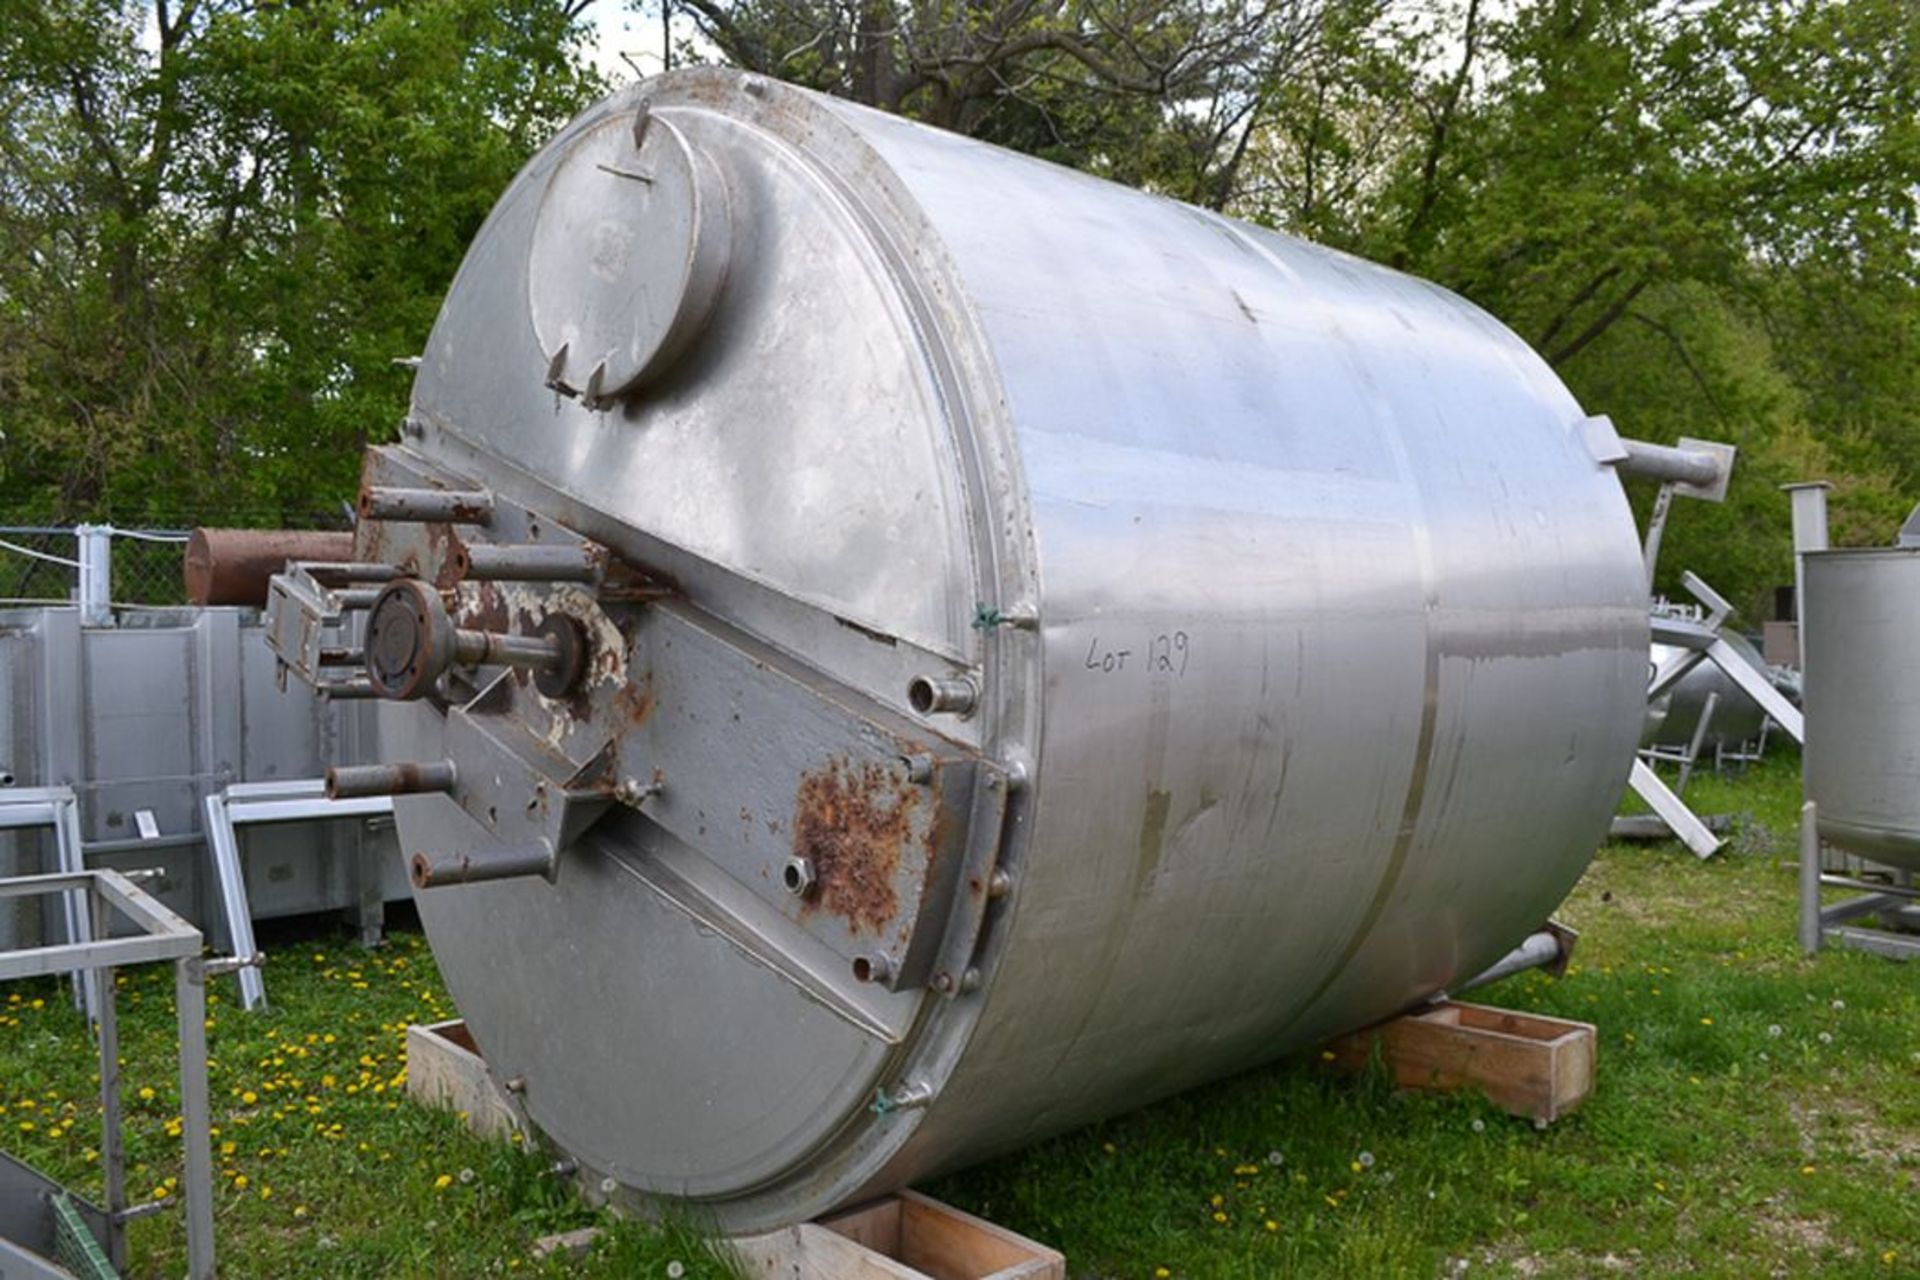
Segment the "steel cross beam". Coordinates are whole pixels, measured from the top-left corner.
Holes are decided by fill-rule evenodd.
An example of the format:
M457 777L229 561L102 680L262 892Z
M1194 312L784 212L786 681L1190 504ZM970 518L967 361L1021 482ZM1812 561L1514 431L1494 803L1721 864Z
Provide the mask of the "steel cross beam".
M238 828L245 825L344 818L391 814L394 805L390 796L329 800L321 778L260 783L234 784L206 795L204 806L207 843L214 863L224 916L234 954L251 957L256 951L250 908L238 846ZM250 1011L265 1004L264 978L257 967L246 967L238 973L243 1008Z

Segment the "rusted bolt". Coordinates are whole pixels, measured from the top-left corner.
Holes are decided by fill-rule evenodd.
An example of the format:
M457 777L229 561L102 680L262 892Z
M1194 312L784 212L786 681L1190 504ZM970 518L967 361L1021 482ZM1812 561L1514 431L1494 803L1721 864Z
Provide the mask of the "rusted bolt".
M863 983L884 983L892 976L893 968L891 960L884 953L870 953L856 958L852 963L852 971L856 980Z
M614 791L614 797L618 802L631 807L637 807L647 800L660 795L663 791L663 786L658 783L643 784L631 779L625 779L618 784Z
M908 688L908 702L914 711L922 715L944 713L965 716L974 709L978 694L972 681L964 677L934 676L918 676L911 681Z
M934 974L929 984L933 990L943 995L951 993L956 985L950 972L943 970Z
M982 978L979 968L969 967L962 975L959 985L959 990L963 993L970 993L978 990L981 984Z
M996 869L991 874L988 881L988 895L990 899L998 899L1003 898L1009 894L1013 887L1013 878L1010 873L1003 869Z
M803 898L809 895L816 884L816 875L814 865L811 859L796 856L789 860L784 869L782 879L787 890L795 896Z
M935 767L933 757L926 754L917 754L904 757L902 761L905 768L908 781L918 784L930 783L933 777Z

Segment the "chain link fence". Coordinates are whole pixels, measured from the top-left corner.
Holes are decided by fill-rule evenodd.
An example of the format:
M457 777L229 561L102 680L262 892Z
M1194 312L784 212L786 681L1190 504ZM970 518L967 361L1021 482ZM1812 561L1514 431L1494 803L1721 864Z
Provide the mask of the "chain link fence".
M315 513L310 519L287 525L280 517L232 518L215 521L186 520L174 527L122 528L110 525L0 524L0 605L58 605L79 602L83 561L86 557L84 530L105 534L109 569L107 599L113 607L163 607L185 605L184 556L190 528L203 522L227 527L337 529L351 527L346 509Z

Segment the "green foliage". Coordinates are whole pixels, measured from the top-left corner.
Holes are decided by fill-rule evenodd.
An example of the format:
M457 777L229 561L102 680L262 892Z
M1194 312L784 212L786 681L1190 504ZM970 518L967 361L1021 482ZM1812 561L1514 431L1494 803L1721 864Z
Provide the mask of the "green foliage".
M1243 211L1442 282L1484 306L1537 347L1592 411L1608 413L1626 434L1668 443L1685 434L1736 443L1742 454L1728 505L1677 509L1666 544L1660 586L1672 592L1682 569L1697 570L1752 613L1791 573L1782 482L1834 479L1836 530L1842 540L1883 543L1920 490L1920 259L1914 191L1920 183L1920 12L1905 0L1851 0L1848 4L1747 0L1698 5L1620 0L1555 0L1500 10L1468 0L1428 13L1390 5L1344 36L1349 51L1259 123L1260 184L1242 198Z
M600 88L578 61L573 21L552 3L425 0L148 6L111 0L5 0L0 49L7 87L0 163L0 353L0 499L14 512L61 519L171 520L233 510L303 519L352 493L362 445L391 430L404 406L409 373L394 361L420 351L449 279L493 201L531 150Z

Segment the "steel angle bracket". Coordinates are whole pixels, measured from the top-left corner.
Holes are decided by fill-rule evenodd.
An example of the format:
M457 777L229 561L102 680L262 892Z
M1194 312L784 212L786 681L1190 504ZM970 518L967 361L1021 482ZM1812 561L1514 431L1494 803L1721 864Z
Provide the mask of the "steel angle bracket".
M307 684L320 685L324 637L340 625L342 613L338 598L309 574L304 565L292 564L286 572L273 575L269 583L264 629L266 642L279 661L282 674L290 670Z
M611 743L585 761L574 761L531 733L518 719L495 710L511 701L512 672L503 673L465 705L448 709L445 738L448 756L455 766L454 802L506 845L544 840L556 854L581 836L614 802Z
M990 904L1004 891L998 865L1005 832L1011 781L1005 771L985 760L978 762L968 819L966 848L952 892L950 914L927 985L949 999L974 990L978 984L978 974L971 964L981 938Z

